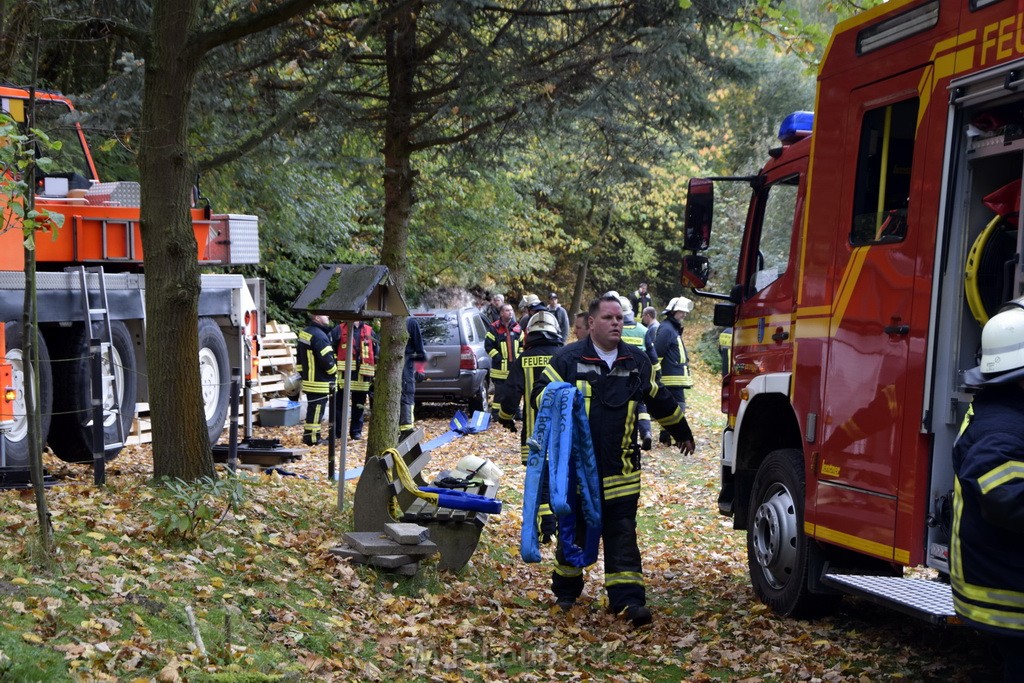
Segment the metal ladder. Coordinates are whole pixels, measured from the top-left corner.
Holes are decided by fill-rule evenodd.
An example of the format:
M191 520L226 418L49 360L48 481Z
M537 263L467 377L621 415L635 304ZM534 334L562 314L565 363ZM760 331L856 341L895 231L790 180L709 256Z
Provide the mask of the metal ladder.
M83 317L87 339L92 339L92 323L99 323L100 333L101 355L105 362L104 367L110 373L102 375L103 386L111 385L112 403L103 413L112 412L115 418L117 441L113 443L106 443L106 431L104 427L104 451L122 448L126 439L119 401L119 392L120 388L117 384L117 378L114 372L115 362L113 351L112 334L104 271L102 266L79 266L73 269L78 272L83 305ZM91 307L87 277L88 273L96 274L98 281L99 307Z

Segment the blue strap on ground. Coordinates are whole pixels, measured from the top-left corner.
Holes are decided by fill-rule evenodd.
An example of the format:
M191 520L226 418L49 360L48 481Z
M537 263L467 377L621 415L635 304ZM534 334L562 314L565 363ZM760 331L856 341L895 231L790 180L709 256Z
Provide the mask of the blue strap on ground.
M596 561L601 532L600 483L583 398L576 388L564 382L553 382L544 389L532 436L528 441L529 454L524 492L523 519L520 550L521 556L525 562L540 562L537 522L542 478L546 466L549 476L550 506L559 519L559 543L566 562L573 566L586 566ZM581 515L585 524L584 548L580 548L575 541L577 521Z
M458 410L450 422L450 430L421 445L421 452L427 452L449 443L462 436L479 433L487 429L490 421L490 412L474 411L472 418L466 416L462 411Z

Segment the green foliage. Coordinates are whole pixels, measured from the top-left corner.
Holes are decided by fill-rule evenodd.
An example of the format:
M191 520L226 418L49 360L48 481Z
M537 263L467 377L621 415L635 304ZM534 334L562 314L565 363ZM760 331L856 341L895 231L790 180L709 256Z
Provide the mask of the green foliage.
M33 207L31 201L33 190L28 184L34 167L46 173L52 166L53 161L45 152L59 152L62 143L58 140L53 140L43 131L34 128L26 130L9 115L0 114L0 199L3 203L3 222L0 226L0 234L20 226L23 233L25 248L33 251L35 247L35 236L37 232L49 232L56 238L56 232L63 224L64 218L62 214L45 210L38 210Z
M187 482L177 478L162 477L160 483L167 490L170 506L166 508L155 507L152 512L158 532L163 537L183 543L193 543L208 535L224 522L229 512L236 511L244 499L244 485L242 479L229 473L219 478L203 477L194 481Z

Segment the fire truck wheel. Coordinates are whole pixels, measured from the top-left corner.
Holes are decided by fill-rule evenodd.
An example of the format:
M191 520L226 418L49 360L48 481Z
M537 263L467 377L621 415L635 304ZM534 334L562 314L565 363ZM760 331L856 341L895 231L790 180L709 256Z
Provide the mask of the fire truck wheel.
M59 328L49 335L54 351L55 386L53 427L49 436L49 445L57 457L67 462L89 462L93 460L92 393L92 362L89 351L89 335L82 324L69 328ZM121 435L128 436L135 413L137 393L137 371L134 341L124 322L111 320L112 364L104 357L102 373L105 377L113 377L113 382L104 382L103 404L104 443L109 444L121 443ZM105 458L108 462L119 454L123 447L113 447L105 451ZM121 422L120 433L117 422L118 418Z
M821 566L818 545L803 533L805 481L802 452L797 449L780 449L770 453L757 471L749 504L749 522L747 532L748 565L754 592L761 601L781 616L813 616L823 614L836 604L836 596L812 594L808 586L808 568Z
M17 396L13 407L15 418L10 430L3 434L5 460L0 466L24 468L29 467L29 448L27 410L25 395L25 369L23 351L23 332L20 322L8 321L5 326L6 334L6 359L13 365L13 385ZM47 346L42 335L38 335L39 372L40 384L38 395L41 417L41 432L45 435L49 430L52 413L53 385L50 358Z
M209 318L200 318L198 331L199 343L199 360L202 389L203 406L211 446L216 443L223 431L228 412L230 393L230 367L227 347L223 333L215 321Z

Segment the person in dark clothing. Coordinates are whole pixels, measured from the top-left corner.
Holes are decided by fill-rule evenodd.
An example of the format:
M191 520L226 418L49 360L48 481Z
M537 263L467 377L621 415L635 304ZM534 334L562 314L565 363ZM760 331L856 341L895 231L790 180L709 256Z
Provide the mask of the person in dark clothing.
M493 323L500 317L500 312L501 308L504 303L504 295L496 293L493 296L490 303L486 306L482 312L483 316L489 325Z
M655 350L659 359L661 373L660 380L673 395L682 410L686 411L685 390L693 387L693 380L690 374L687 354L682 335L684 318L693 307L692 301L685 297L679 297L671 300L664 311L665 321L660 324L655 339ZM662 430L659 441L663 444L671 445L671 436L666 430Z
M653 300L648 291L648 284L641 282L638 287L629 297L634 316L638 318L642 315L643 309L649 306L653 307Z
M991 635L1003 657L1004 681L1024 681L1024 297L987 321L982 333L981 365L965 373L965 383L980 388L970 407L965 424L953 449L954 487L954 514L950 552L950 577L955 612L968 624Z
M558 324L552 313L544 311L533 316L530 320L525 339L524 350L511 365L508 377L498 398L499 407L498 419L501 425L512 431L517 431L515 417L520 411L520 404L524 396L529 398L536 383L552 357L562 346ZM528 399L522 412L521 447L521 459L525 467L529 456L527 441L533 433L536 416L536 411ZM554 533L555 521L549 506L546 491L541 490L540 525L541 533L546 542ZM542 482L542 489L546 488Z
M307 404L303 436L303 443L309 447L323 443L320 438L321 424L326 417L330 394L334 391L337 368L336 358L331 337L332 324L327 315L311 315L309 325L299 333L296 354L296 370L302 378L302 390L306 394Z
M655 380L650 360L643 351L622 341L623 313L619 298L604 296L593 301L589 308L590 339L563 347L553 357L531 392L533 408L539 407L544 388L551 382L567 382L576 386L583 394L601 483L602 497L602 538L604 546L605 584L611 612L623 615L636 627L651 623L652 615L647 607L641 557L637 542L636 519L640 492L640 451L637 439L636 407L639 402L646 401L650 414L679 441L683 455L694 452L693 435L682 412L671 394ZM583 569L569 564L560 545L556 550L556 564L552 577L552 588L558 607L564 611L572 608L584 588Z
M522 331L520 326L514 319L511 304L503 304L500 318L489 326L485 338L485 348L491 359L491 367L490 376L494 391L491 408L493 414L497 416L500 406L499 399L503 386L509 375L510 369L520 352Z
M519 308L525 312L518 321L521 329L525 330L528 325L529 319L535 314L539 312L548 310L546 306L542 303L537 295L531 294L527 294L520 300Z
M404 357L399 424L399 432L403 434L413 429L415 425L414 411L415 401L415 385L424 378L424 366L426 359L426 354L418 321L411 315L406 318L408 338L404 353Z
M548 310L554 314L559 330L559 335L563 345L567 343L571 325L567 311L559 303L557 294L550 291L548 299Z

